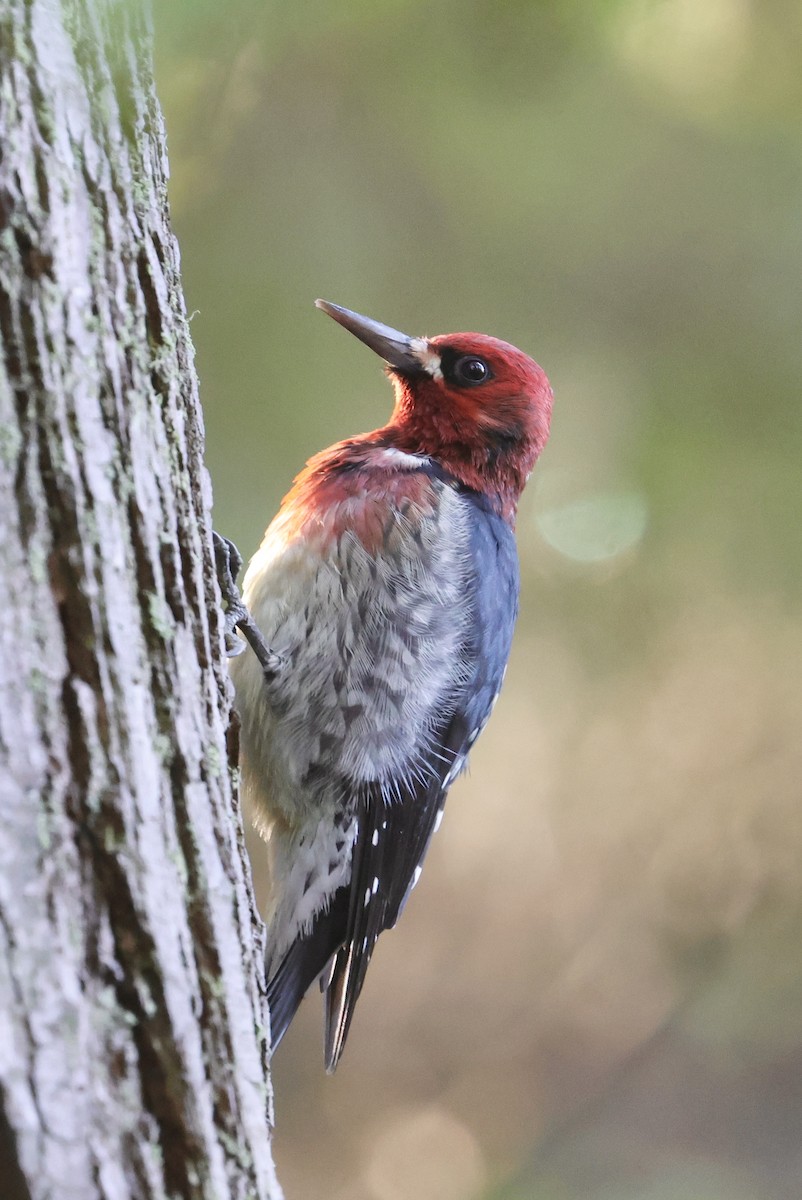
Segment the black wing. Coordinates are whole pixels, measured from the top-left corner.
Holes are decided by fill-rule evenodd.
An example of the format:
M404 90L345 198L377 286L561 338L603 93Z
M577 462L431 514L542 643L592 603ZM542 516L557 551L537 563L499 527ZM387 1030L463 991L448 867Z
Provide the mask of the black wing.
M378 787L366 789L358 804L357 835L353 849L351 881L336 892L328 909L318 915L308 933L296 939L269 980L267 990L271 1027L271 1049L276 1049L309 987L320 976L326 996L326 1068L333 1072L340 1056L375 942L382 931L393 926L416 879L415 871L422 861L444 803L447 788L459 770L458 755L470 739L466 721L454 715L443 732L438 730L432 744L439 746L438 769L426 785L408 788L388 805L382 798ZM323 974L329 964L328 978Z

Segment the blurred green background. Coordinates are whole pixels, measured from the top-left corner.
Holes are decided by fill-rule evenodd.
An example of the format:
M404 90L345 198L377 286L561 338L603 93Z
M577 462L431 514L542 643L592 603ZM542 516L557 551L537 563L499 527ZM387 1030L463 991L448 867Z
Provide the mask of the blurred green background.
M333 1080L322 1074L320 999L310 996L275 1060L278 1166L289 1200L792 1200L802 1195L802 666L801 580L802 6L795 0L558 0L550 2L174 0L157 8L158 72L171 149L171 191L202 388L217 526L250 554L298 468L318 448L386 420L392 398L375 357L311 306L318 294L417 334L476 328L520 344L548 370L556 395L553 435L521 506L522 611L504 696L473 757L472 774L455 787L420 885L398 929L380 940L342 1066ZM262 854L253 841L256 877L262 888Z

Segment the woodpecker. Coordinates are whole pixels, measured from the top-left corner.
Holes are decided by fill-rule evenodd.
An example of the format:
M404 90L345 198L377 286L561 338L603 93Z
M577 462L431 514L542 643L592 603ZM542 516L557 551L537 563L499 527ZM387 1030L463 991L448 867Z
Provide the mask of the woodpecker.
M510 344L476 332L414 338L335 304L319 300L316 305L380 356L395 389L395 406L386 426L348 439L313 456L296 479L247 570L242 597L269 650L259 657L241 653L231 664L241 725L241 773L245 797L268 846L269 872L267 972L273 1048L279 1043L309 986L318 978L325 998L325 1066L332 1073L338 1064L377 937L399 919L442 815L446 795L490 715L505 673L518 606L519 570L513 530L519 496L549 434L552 390L541 366Z

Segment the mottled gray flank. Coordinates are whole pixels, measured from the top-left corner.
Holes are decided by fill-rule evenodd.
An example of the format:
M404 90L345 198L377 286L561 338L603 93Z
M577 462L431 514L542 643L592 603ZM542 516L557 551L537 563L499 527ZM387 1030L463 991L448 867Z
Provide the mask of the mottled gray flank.
M369 554L352 530L315 542L313 535L287 537L287 514L278 515L246 572L243 597L269 644L289 664L267 687L253 655L243 655L231 664L242 718L243 788L256 819L267 831L271 886L266 915L268 930L268 973L350 877L356 800L366 786L376 786L389 803L417 781L431 777L433 733L466 677L463 643L469 615L466 584L469 553L467 515L457 493L439 481L431 485L434 501L429 512L394 513L379 551ZM325 514L334 531L346 526L355 501L347 495ZM382 509L383 497L359 502ZM390 451L390 470L399 467L396 452ZM381 468L389 452L382 450L376 456Z
M134 0L2 0L0 7L0 478L0 1132L0 1195L48 1200L127 1200L134 1197L277 1198L270 1155L262 940L250 887L225 738L231 701L221 651L197 385L165 193L167 167L161 115L153 92L149 29Z

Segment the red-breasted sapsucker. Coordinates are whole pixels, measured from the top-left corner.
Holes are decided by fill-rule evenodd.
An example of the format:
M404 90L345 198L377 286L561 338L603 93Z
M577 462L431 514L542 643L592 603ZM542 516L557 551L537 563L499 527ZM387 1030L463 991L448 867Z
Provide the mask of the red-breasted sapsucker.
M279 666L266 674L252 653L231 662L241 720L242 779L245 793L267 842L270 873L267 968L273 1044L278 1044L308 987L319 977L325 997L325 1063L330 1072L337 1066L376 940L400 915L442 815L447 791L460 771L498 696L507 662L518 604L518 565L513 531L518 498L549 433L553 394L545 374L531 358L502 340L474 333L414 338L331 303L317 305L383 358L395 390L395 409L385 427L336 444L312 458L295 482L247 570L242 596Z

